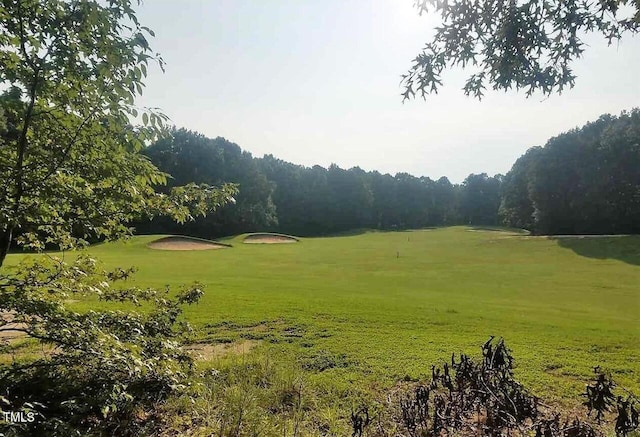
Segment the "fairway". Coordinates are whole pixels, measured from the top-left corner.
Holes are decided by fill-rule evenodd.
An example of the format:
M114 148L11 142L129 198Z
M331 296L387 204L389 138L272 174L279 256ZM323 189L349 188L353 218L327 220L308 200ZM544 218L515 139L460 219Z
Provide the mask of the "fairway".
M431 365L450 359L452 351L478 355L479 347L490 335L504 336L516 359L516 375L537 394L560 402L577 403L595 364L611 372L620 385L640 393L640 237L558 240L463 227L455 227L401 232L369 232L348 236L300 239L299 244L265 245L242 244L244 235L222 241L233 245L232 249L172 252L148 249L147 244L159 236L136 237L126 242L93 246L89 251L109 266L137 266L136 284L154 286L187 284L197 280L205 286L205 296L199 304L187 309L187 317L200 331L198 336L214 341L261 340L256 349L268 350L276 357L280 351L306 358L327 353L340 358L341 363L315 376L341 386L391 387L396 381L430 376ZM9 263L14 264L21 256L12 254Z

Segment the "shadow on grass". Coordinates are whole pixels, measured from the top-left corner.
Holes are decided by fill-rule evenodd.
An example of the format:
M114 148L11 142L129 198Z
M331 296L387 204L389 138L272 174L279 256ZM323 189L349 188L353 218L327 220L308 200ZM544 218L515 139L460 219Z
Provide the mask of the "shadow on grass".
M599 237L558 238L554 238L560 247L570 249L580 256L599 259L615 259L633 265L640 266L640 235L633 235L629 236Z
M434 227L412 228L387 228L383 229L367 228L362 228L318 235L313 235L307 238L330 238L343 237L356 236L365 234L370 233L409 233L419 231L432 230L446 228L446 225L441 227Z
M470 230L476 231L497 232L502 232L502 233L506 232L518 234L523 235L530 235L530 232L524 229L516 228L503 227L493 226L470 226Z

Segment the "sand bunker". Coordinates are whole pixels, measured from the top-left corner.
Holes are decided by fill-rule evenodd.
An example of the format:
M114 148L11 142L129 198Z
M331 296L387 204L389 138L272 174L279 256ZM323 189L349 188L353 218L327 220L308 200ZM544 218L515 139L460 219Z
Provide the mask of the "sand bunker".
M220 249L230 247L230 246L207 240L190 237L178 236L169 236L154 241L148 244L148 247L152 249L164 250L183 251L201 250Z
M299 240L295 237L287 235L282 234L262 233L257 234L252 234L245 237L243 241L244 243L255 244L269 244L292 243L297 243Z

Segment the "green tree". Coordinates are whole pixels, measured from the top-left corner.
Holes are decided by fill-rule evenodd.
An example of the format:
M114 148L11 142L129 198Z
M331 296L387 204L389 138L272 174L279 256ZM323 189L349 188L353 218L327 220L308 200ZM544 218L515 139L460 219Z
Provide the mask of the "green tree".
M397 173L394 178L397 185L396 190L399 223L398 226L404 229L414 229L426 226L429 221L430 205L430 197L428 187L425 182L429 178L420 178L404 173Z
M139 402L155 403L181 384L188 360L175 341L180 305L195 302L202 291L195 285L169 300L163 291L139 289L124 282L133 270L104 271L96 260L80 255L67 262L49 255L37 256L15 268L4 263L11 245L39 251L51 244L65 250L84 247L91 238L112 239L131 234L128 223L137 217L166 214L182 222L222 206L235 192L234 185L215 187L190 185L157 194L153 186L165 183L167 177L138 152L163 130L164 115L135 106L135 97L141 94L149 63L163 61L151 52L146 36L154 33L138 23L131 0L81 1L6 0L0 6L0 80L2 116L0 135L0 332L16 331L55 347L56 353L28 363L18 361L0 366L0 403L9 410L32 409L43 415L31 431L40 435L69 434L71 429L90 430L126 422ZM75 311L66 303L73 294L95 296L106 301L152 302L147 312ZM135 126L130 122L138 116L144 126Z
M467 177L461 186L460 213L462 217L463 223L473 225L498 225L498 213L500 202L501 183L502 179L501 175L497 175L493 177L489 177L485 172L481 174L472 174Z
M534 231L543 234L580 234L637 233L639 229L640 211L640 111L636 109L630 112L624 112L619 116L603 115L599 119L580 128L562 134L549 140L533 164L529 174L529 196L534 209Z
M518 159L504 179L500 212L501 219L509 226L522 227L540 234L637 233L639 229L640 213L640 111L636 109L617 116L605 115L579 129L574 129L550 139L545 146L530 149Z
M272 198L277 210L278 230L297 235L305 235L308 231L308 225L307 220L309 211L305 211L305 196L304 191L305 187L301 183L301 178L304 171L304 167L289 163L278 159L271 155L265 155L264 157L256 160L260 170L269 181L273 183L274 187Z
M530 149L514 163L511 169L505 176L502 186L501 205L500 203L499 214L502 223L510 227L534 230L534 206L530 197L530 190L531 172L534 166L534 162L541 153L541 147L535 147Z
M239 146L220 137L211 139L199 134L182 129L175 130L143 151L160 170L172 174L168 187L193 183L219 184L225 181L238 184L239 191L235 198L235 203L226 206L210 216L198 218L191 223L179 224L163 218L156 219L153 223L139 223L139 230L151 230L155 233L182 233L208 238L269 229L277 224L276 209L271 196L274 190L274 184L267 179L250 153L241 150Z
M399 225L399 208L397 192L397 186L395 178L388 174L383 174L375 171L370 174L373 197L373 211L374 225L379 229L390 229Z
M436 181L433 186L432 202L431 209L432 211L430 225L449 225L457 223L458 219L457 216L456 199L454 186L451 183L446 177L442 177Z
M442 83L442 74L447 68L455 66L467 67L473 71L464 85L464 93L481 99L487 86L496 90L525 89L528 96L537 91L549 95L573 86L576 78L571 68L572 62L584 52L586 45L582 39L584 33L599 33L611 44L627 33L637 33L640 29L640 2L636 0L591 1L579 0L416 0L415 4L420 14L434 11L442 17L442 24L436 28L434 37L413 61L413 65L403 77L404 99L412 98L417 94L424 98L428 94L437 92Z
M349 170L342 169L333 163L326 172L327 184L329 192L328 198L329 202L325 210L325 219L329 225L330 232L338 232L365 227L369 227L371 220L372 195L366 179L364 171L357 167Z

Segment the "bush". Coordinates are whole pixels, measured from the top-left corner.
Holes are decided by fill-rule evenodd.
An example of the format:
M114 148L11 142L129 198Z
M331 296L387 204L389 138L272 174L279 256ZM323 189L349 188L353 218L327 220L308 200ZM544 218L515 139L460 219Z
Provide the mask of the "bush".
M37 419L30 423L5 425L0 430L8 435L27 434L39 435L102 434L137 435L138 429L154 419L153 414L155 404L187 387L192 370L192 360L180 347L179 337L189 326L178 322L182 306L196 302L203 293L197 285L186 288L169 299L168 292L124 286L133 270L102 271L94 259L82 255L70 264L55 258L43 256L23 263L15 268L14 274L3 277L0 289L0 314L11 315L0 320L0 332L16 331L37 340L51 349L51 353L29 362L14 361L0 365L0 383L2 407L4 411L21 411L33 413ZM141 312L114 309L74 311L68 303L69 297L96 297L100 300L147 306Z

